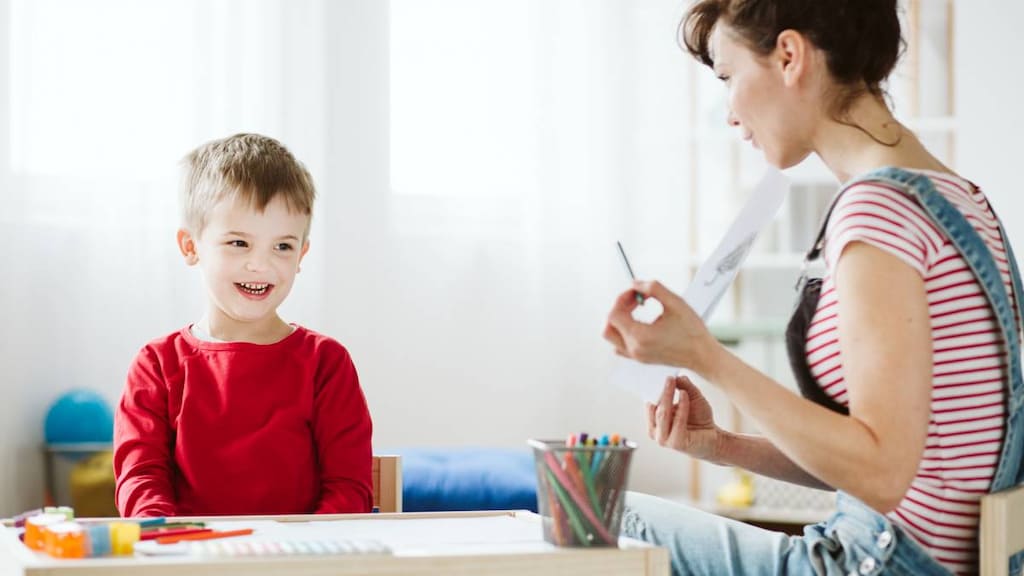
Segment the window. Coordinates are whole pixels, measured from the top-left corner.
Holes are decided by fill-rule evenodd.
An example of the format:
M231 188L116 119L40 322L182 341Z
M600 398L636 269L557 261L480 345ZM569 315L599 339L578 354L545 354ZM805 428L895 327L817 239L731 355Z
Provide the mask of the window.
M477 0L391 0L390 30L391 156L391 188L396 195L471 198L515 197L536 186L539 109L538 29L533 22L533 2L481 2Z

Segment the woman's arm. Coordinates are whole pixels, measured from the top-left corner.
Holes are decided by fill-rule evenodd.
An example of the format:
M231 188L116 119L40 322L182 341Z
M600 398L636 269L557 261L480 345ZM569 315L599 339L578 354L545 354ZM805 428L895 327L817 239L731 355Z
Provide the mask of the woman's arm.
M735 433L723 430L714 421L713 409L699 388L683 375L668 378L658 403L647 405L648 436L660 444L699 459L708 461L719 465L740 467L762 475L819 489L831 488L796 465L769 441L761 436Z
M925 445L930 414L932 364L932 340L927 298L923 280L915 270L894 256L860 241L848 245L838 262L835 283L838 294L838 332L845 383L849 397L850 416L837 414L791 393L720 346L716 346L703 375L723 389L740 410L753 420L758 429L795 463L828 484L844 490L883 513L896 507L914 479Z
M621 353L641 360L691 368L725 391L731 400L788 460L825 484L847 492L880 511L890 511L900 502L916 473L924 449L930 415L932 342L926 290L921 275L905 262L873 246L855 241L847 245L837 265L835 281L838 292L838 334L851 415L840 415L800 397L742 361L718 343L686 303L657 283L638 283L634 289L659 300L666 310L652 325L632 321L629 293L620 296L605 333ZM738 445L732 450L756 466L761 458L747 454L751 446Z
M738 466L757 474L800 485L822 490L833 490L833 487L826 484L797 465L765 437L758 435L742 434L725 431L722 438L719 457L712 462L721 465Z

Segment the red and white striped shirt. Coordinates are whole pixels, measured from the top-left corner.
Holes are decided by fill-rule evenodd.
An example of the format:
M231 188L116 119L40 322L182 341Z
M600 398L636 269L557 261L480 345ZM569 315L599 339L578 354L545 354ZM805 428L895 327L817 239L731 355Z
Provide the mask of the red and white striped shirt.
M837 297L833 277L841 251L849 242L862 241L897 256L920 273L925 280L933 340L933 381L931 408L926 445L918 472L903 500L888 516L914 537L942 564L956 573L977 572L977 538L980 497L988 491L996 468L1005 424L1004 392L1006 388L1005 348L998 324L978 281L956 249L914 200L884 182L856 183L840 196L828 223L824 256L828 272L823 282L821 297L807 335L807 361L817 382L830 397L844 405L849 404L837 331ZM946 174L919 170L931 179L938 191L964 214L994 255L1008 294L1014 297L1004 245L993 213L984 195L966 181Z

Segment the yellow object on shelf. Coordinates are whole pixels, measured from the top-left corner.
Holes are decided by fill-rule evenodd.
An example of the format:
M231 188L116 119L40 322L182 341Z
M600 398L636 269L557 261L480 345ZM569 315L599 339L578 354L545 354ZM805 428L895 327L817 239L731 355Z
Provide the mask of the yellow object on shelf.
M737 480L721 487L716 494L716 498L719 504L726 506L737 507L748 507L752 505L754 501L754 489L752 476L749 472L737 470Z
M77 463L70 473L69 484L72 504L79 517L119 517L114 498L115 480L113 470L112 451L104 450L91 455Z

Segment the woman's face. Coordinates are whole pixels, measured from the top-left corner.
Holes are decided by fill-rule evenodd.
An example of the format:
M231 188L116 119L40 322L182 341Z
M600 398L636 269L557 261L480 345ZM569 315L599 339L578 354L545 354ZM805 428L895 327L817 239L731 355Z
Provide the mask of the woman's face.
M711 47L716 75L725 83L728 93L728 124L739 128L743 138L762 151L767 162L782 169L797 165L813 151L809 145L809 120L811 116L796 84L792 80L791 56L784 48L779 46L768 56L758 56L726 25L719 23L712 32Z

